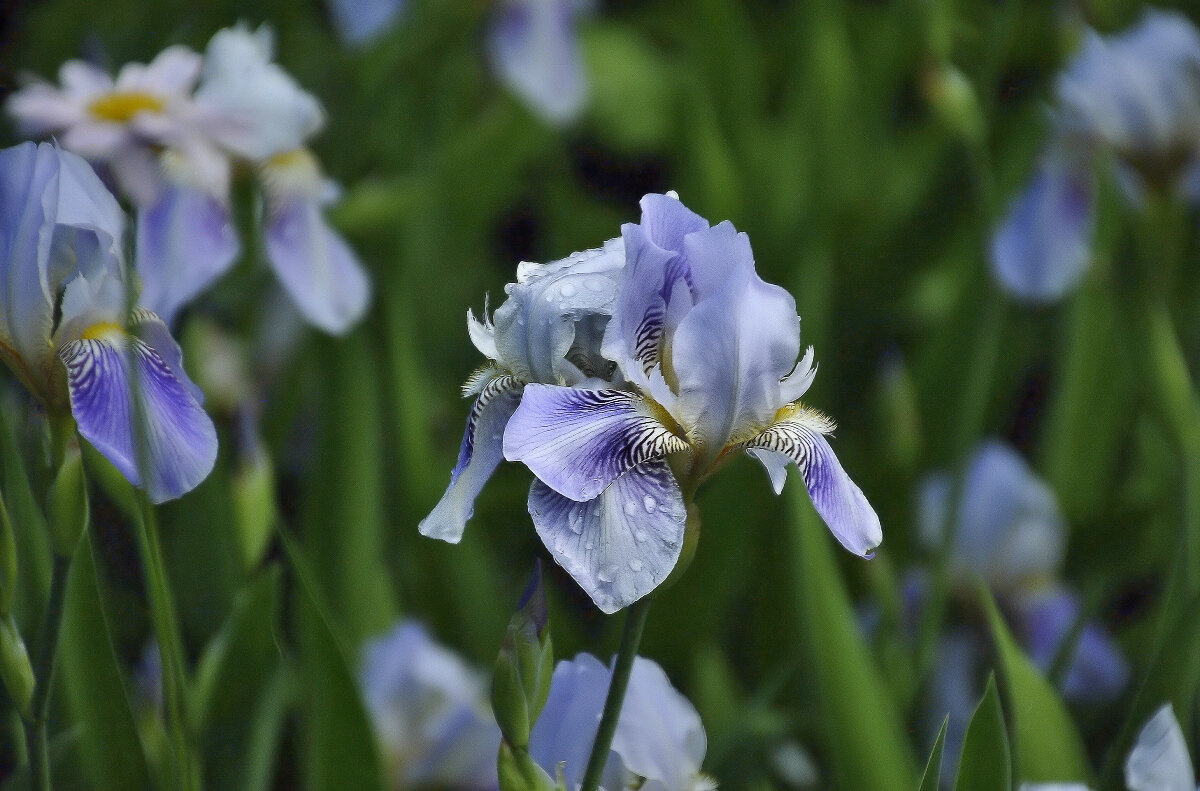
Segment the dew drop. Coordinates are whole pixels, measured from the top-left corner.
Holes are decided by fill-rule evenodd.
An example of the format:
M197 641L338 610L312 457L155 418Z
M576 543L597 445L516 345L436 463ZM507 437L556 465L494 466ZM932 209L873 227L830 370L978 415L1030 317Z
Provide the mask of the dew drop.
M604 278L596 276L585 278L584 283L585 288L596 292L603 291L606 287L607 282Z
M610 564L602 567L597 574L597 579L602 582L607 583L612 583L618 570L615 565Z
M594 543L591 541L587 541L585 544L585 550L590 551L594 548Z
M635 515L638 511L638 504L632 500L627 500L624 505L624 510L626 515L631 516Z
M649 495L645 495L643 498L643 505L647 513L653 513L657 505L655 498Z
M560 286L559 293L564 298L571 298L576 294L577 290L575 286L569 283L565 283Z
M640 572L644 567L644 562L637 558L634 558L629 561L629 566L632 571L636 572Z
M639 528L634 531L633 535L635 540L639 542L644 542L648 537L648 533L644 530Z

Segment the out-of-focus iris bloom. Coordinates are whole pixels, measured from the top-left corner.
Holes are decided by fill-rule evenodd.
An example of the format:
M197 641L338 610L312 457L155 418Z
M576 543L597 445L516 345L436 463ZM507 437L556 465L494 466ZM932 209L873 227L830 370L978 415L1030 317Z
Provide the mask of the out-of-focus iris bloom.
M124 68L115 83L96 68L73 60L63 68L63 90L39 83L13 95L7 108L31 134L61 134L65 147L104 163L138 208L137 265L143 284L142 303L170 322L179 310L229 270L241 249L230 214L232 173L235 166L254 172L262 184L266 257L285 288L310 323L330 333L343 334L364 314L370 299L369 279L351 249L324 219L322 207L337 196L304 143L324 125L324 114L318 102L272 61L273 35L266 25L253 32L240 26L217 32L203 57L180 47L169 48L148 67L133 64Z
M328 0L328 8L340 38L346 44L352 46L365 45L382 35L390 28L399 23L408 5L408 0Z
M1067 585L1056 580L1065 549L1065 525L1053 491L1032 472L1018 453L998 441L987 441L976 451L966 472L956 516L946 521L952 482L947 474L935 474L926 480L919 495L921 539L933 548L941 546L943 529L954 530L950 564L951 583L957 589L969 592L978 577L988 585L1026 652L1044 673L1049 671L1060 648L1072 634L1081 612L1080 599ZM947 711L952 716L947 731L947 755L956 756L972 711L978 700L985 661L983 636L968 630L942 637L930 692L930 725L936 728ZM1124 687L1130 671L1124 658L1100 625L1091 621L1082 627L1062 686L1066 697L1079 701L1103 701L1115 697ZM911 577L906 596L914 621L925 596L920 577Z
M661 667L651 660L636 656L601 784L608 791L639 789L646 791L699 791L716 788L714 781L699 772L706 749L706 736L698 714L690 702L673 687ZM554 671L548 699L530 735L529 753L552 779L561 765L567 789L578 788L585 770L611 678L611 671L592 655L580 654L572 661L560 661Z
M486 680L451 652L434 642L421 624L404 620L390 633L371 642L365 647L360 675L364 697L395 788L442 788L469 791L498 788L496 760L501 738L486 701Z
M203 481L216 461L217 441L214 426L200 405L202 395L183 370L181 352L165 324L154 313L139 307L127 318L129 279L122 253L125 219L116 201L85 161L50 144L25 143L0 152L0 323L0 348L7 363L50 413L72 412L80 433L133 483L143 487L154 502L177 498ZM139 410L144 416L144 482L139 469L134 419ZM135 379L141 403L137 409L130 398Z
M590 90L576 31L577 19L588 4L579 0L500 0L488 31L488 44L491 63L496 74L543 119L554 124L565 124L577 118L585 107Z
M1077 284L1089 262L1096 211L1096 165L1102 153L1115 154L1119 178L1128 197L1136 203L1147 190L1175 192L1192 201L1200 197L1200 36L1188 19L1177 13L1149 10L1135 27L1118 35L1103 36L1088 30L1081 50L1058 78L1050 141L1025 192L1015 200L1006 219L993 238L990 257L1001 284L1016 297L1032 302L1051 302L1061 297Z
M882 539L879 520L859 488L846 475L824 436L835 428L831 419L799 403L815 376L811 347L799 362L799 320L791 294L758 278L748 239L727 222L713 227L670 195L645 196L641 223L622 226L626 264L601 344L601 357L617 364L611 383L528 384L503 436L504 458L524 462L538 478L530 492L529 509L536 528L548 548L602 610L612 613L652 591L670 572L678 559L686 518L684 496L666 457L677 454L694 486L739 452L747 451L764 465L777 492L782 489L788 464L797 464L816 508L839 541L853 553L868 557ZM558 294L569 302L575 294Z
M1125 764L1125 782L1129 791L1195 791L1197 782L1184 736L1170 704L1164 704L1143 726ZM1020 791L1090 791L1089 787L1079 784L1023 784Z

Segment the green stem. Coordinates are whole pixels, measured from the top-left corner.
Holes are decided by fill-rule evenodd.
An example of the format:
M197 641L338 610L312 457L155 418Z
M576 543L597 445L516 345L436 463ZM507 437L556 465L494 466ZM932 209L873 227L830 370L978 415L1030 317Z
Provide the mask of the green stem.
M186 791L195 791L199 788L198 777L199 767L192 754L189 721L185 697L187 686L181 630L177 619L162 552L156 515L144 492L138 491L137 496L140 509L140 518L135 520L151 604L151 612L161 658L163 692L167 710L168 723L180 788Z
M46 607L44 625L34 664L34 671L36 682L30 708L31 719L26 729L26 737L31 777L31 788L37 791L49 791L51 783L48 749L47 725L50 696L70 565L70 558L56 554L54 558L49 596Z
M645 597L630 605L627 610L622 636L601 718L581 786L581 791L597 791L608 757L636 655L640 644L651 601L649 597Z

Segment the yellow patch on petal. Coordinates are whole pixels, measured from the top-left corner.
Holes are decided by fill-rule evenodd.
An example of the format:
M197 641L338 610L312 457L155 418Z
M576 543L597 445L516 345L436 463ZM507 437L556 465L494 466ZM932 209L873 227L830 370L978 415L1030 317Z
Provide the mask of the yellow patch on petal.
M269 199L280 200L297 196L314 197L319 195L323 185L320 166L314 155L304 147L277 153L262 163L260 170L263 185Z
M135 91L110 93L92 102L89 106L89 112L96 118L117 123L127 123L142 112L161 112L165 107L164 101L153 94Z
M103 322L88 327L80 336L81 339L90 340L119 340L125 337L125 330L119 324L112 322Z

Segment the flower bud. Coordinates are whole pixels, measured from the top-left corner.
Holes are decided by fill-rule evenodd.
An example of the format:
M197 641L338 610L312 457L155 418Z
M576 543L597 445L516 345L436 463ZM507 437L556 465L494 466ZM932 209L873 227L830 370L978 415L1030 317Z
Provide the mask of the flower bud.
M505 741L500 747L498 762L498 771L499 787L501 791L553 791L560 786L553 783L544 770L536 764L525 749L512 747Z
M530 731L549 694L554 661L544 592L539 563L518 609L510 621L502 647L496 662L492 690L492 706L506 743L522 751L527 747Z
M2 498L0 498L0 619L7 618L11 611L15 590L17 571L17 554L14 535L8 513Z
M49 491L47 514L55 552L60 556L69 557L73 554L75 546L88 524L89 508L86 481L79 444L72 443L65 451L63 460Z
M983 115L974 90L967 77L950 63L943 63L930 66L924 73L923 86L926 99L940 122L952 132L967 142L977 143L983 140L985 126Z
M244 460L232 480L233 514L244 568L252 569L258 565L269 545L276 516L274 467L265 450L260 449Z
M35 678L25 645L17 629L14 619L10 615L0 619L0 676L10 696L23 716L30 717L30 705L35 685Z

